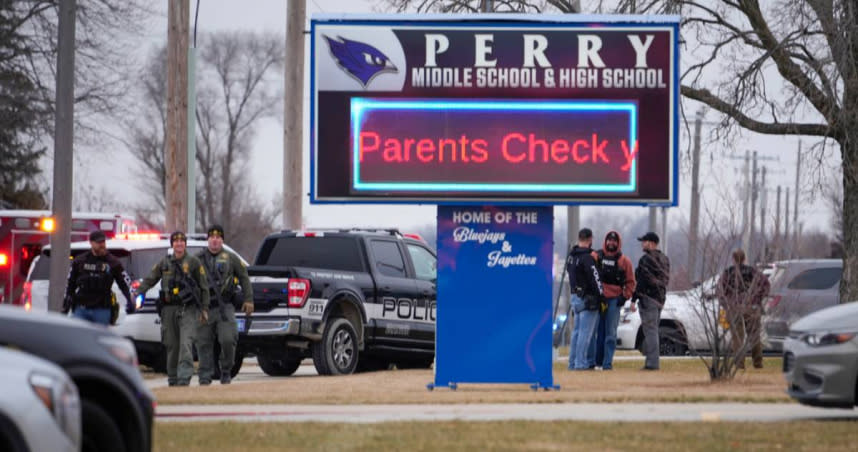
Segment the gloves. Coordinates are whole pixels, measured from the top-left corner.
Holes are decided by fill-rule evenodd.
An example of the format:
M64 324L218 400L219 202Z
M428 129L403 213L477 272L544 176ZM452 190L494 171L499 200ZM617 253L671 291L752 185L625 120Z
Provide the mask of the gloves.
M62 314L68 314L71 309L73 303L72 298L71 296L68 296L64 297L63 303L61 311Z
M200 319L200 323L203 325L207 324L209 316L208 315L208 310L204 309L202 311L201 309Z
M247 301L242 304L241 309L245 314L249 315L253 313L254 309L254 305L252 301Z

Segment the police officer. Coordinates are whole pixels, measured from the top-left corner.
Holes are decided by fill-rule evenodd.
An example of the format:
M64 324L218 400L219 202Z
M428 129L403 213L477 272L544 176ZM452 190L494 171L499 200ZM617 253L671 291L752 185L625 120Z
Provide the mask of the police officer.
M229 384L231 380L231 372L234 362L238 335L235 312L239 308L246 314L251 314L253 310L252 291L247 270L237 255L223 248L224 231L221 225L212 225L207 232L208 247L196 255L205 267L209 283L211 314L207 322L199 326L197 333L197 349L199 356L199 378L201 386L211 384L213 374L214 358L213 353L215 338L220 346L219 366L221 384Z
M117 258L108 252L106 246L106 238L103 231L98 230L90 233L89 238L91 250L78 255L72 262L68 278L62 313L66 314L73 308L73 316L103 325L108 325L116 321L111 316L111 306L115 301L111 288L115 280L126 300L126 313L132 313L136 309L130 293L130 278Z
M159 295L159 313L161 320L161 334L162 342L167 350L167 370L169 386L188 386L194 372L192 346L198 323L204 324L208 321L209 291L205 270L197 258L186 253L187 238L184 233L178 231L171 234L170 242L173 252L172 256L168 255L154 265L151 271L138 288L138 293L143 294L160 280L161 284L161 291Z
M599 316L598 314L604 293L592 251L593 234L589 228L582 228L578 234L578 243L571 250L566 260L566 269L569 275L569 279L571 295L570 301L571 307L574 311L574 320L570 346L568 370L588 370L587 353L594 334Z

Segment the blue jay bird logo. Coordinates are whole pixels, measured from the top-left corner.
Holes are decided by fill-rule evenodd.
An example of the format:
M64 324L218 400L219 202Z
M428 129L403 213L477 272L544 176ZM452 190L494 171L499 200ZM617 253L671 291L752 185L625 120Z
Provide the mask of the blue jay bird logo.
M375 76L383 72L398 72L396 67L389 58L377 49L367 44L338 37L339 40L324 36L328 43L331 53L335 58L339 66L356 79L365 87Z

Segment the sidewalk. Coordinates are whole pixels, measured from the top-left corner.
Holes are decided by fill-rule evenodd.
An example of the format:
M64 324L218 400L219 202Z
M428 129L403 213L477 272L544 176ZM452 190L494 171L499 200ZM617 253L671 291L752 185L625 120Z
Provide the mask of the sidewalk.
M345 405L174 405L157 407L156 420L160 422L201 422L228 421L251 422L304 422L367 423L405 421L448 421L453 420L478 421L519 420L617 422L741 422L746 421L765 422L811 420L858 420L858 410L814 408L797 404L766 403L762 404L718 403L685 404L677 403L639 403L617 404L604 403L558 404L518 404Z

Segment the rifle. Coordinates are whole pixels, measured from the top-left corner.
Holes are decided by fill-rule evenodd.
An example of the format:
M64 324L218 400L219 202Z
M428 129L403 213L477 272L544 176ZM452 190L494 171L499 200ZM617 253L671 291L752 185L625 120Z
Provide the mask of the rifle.
M200 288L196 281L184 272L179 265L174 259L173 263L177 277L173 282L174 287L171 288L171 294L176 296L185 304L192 302L196 305L198 309L202 310L202 307L200 297Z
M220 273L209 263L212 258L211 253L204 249L199 256L201 259L214 284L210 288L210 295L213 295L215 300L218 304L218 308L222 321L226 322L228 319L225 310L224 303L222 299L220 290L222 283L220 279ZM208 256L204 254L209 254Z

